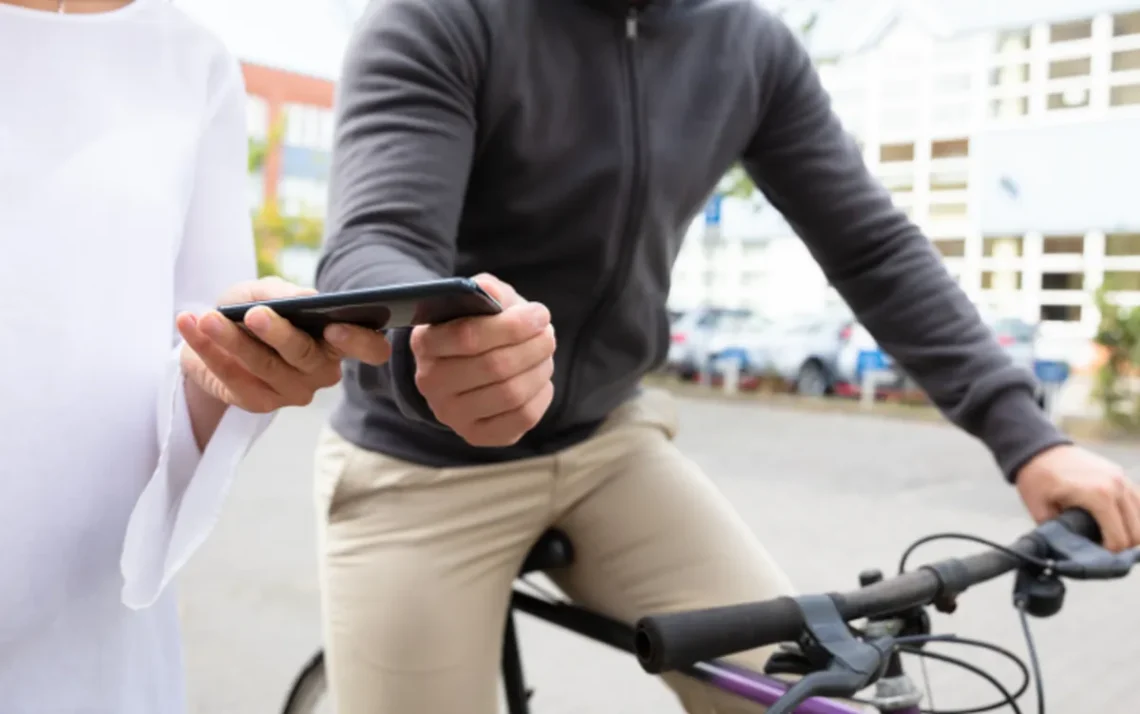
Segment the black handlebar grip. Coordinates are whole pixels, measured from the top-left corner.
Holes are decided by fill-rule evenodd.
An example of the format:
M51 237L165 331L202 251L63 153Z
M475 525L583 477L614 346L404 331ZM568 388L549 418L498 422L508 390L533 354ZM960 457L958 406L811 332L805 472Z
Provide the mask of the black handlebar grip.
M1080 508L1070 508L1061 513L1057 519L1071 531L1088 539L1098 544L1102 542L1102 535L1095 519L1088 511Z
M635 630L635 649L640 664L645 671L654 674L686 667L697 662L710 660L780 642L793 641L798 638L804 625L802 613L795 601L788 597L781 597L770 601L643 617L637 622Z

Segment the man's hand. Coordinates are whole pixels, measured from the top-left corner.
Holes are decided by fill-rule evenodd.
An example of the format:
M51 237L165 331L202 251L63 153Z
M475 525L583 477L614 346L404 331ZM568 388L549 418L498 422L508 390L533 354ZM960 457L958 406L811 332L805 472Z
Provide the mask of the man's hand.
M340 378L340 360L346 357L373 364L383 364L391 352L383 334L362 327L340 324L326 327L323 341L315 340L266 307L257 307L247 313L243 323L258 339L253 338L215 310L199 316L184 312L177 316L176 325L185 342L181 357L182 370L192 385L219 402L252 412L265 413L286 406L302 406L310 403L316 390L336 384ZM316 294L314 290L298 287L278 278L266 278L233 286L219 300L220 305Z
M474 446L510 446L538 423L552 402L555 341L549 310L539 303L525 301L508 285L484 273L473 278L504 307L499 315L467 318L439 325L415 327L411 334L411 348L417 363L416 384L438 420Z
M1092 514L1100 527L1104 547L1116 552L1140 545L1140 491L1125 475L1120 466L1082 448L1067 445L1050 448L1031 459L1017 474L1016 487L1031 515L1038 523L1054 518L1067 508L1080 507Z

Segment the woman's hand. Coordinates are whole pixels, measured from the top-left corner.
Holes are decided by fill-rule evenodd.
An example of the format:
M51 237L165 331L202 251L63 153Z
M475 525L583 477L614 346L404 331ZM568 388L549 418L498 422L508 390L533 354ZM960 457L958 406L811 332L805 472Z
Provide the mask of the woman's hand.
M375 365L383 364L390 355L389 345L381 333L357 326L338 324L327 327L322 341L315 340L266 307L257 307L247 313L243 323L257 338L249 336L239 326L213 310L197 316L187 312L178 315L175 323L185 342L181 357L182 370L191 385L218 402L256 413L267 413L286 406L302 406L310 403L316 391L336 384L341 378L340 364L341 358L351 358ZM299 287L278 278L272 277L234 285L219 300L219 305L316 294L314 290ZM196 420L195 431L200 438L203 431L212 432L216 423L202 430Z

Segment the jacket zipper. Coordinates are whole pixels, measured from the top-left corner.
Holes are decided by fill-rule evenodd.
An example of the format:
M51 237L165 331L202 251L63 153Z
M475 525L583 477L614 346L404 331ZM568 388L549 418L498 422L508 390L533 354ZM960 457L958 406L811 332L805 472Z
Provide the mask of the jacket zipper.
M575 367L581 357L581 350L590 342L621 288L630 269L633 255L637 247L637 235L647 179L646 161L643 147L644 133L640 85L636 59L636 45L639 34L639 17L637 8L631 7L626 15L623 52L625 59L630 107L630 132L632 139L632 159L633 169L630 187L627 197L627 214L616 265L609 277L598 301L588 315L572 349L567 370L566 393L558 408L556 415L549 422L552 429L560 421L574 398Z

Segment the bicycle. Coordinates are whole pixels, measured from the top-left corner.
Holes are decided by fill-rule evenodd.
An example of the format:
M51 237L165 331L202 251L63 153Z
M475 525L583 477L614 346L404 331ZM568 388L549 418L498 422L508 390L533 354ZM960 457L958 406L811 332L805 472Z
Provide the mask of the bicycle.
M1064 580L1105 580L1123 578L1140 559L1140 550L1114 554L1100 546L1097 524L1085 511L1071 510L1025 534L1009 547L966 534L942 533L919 539L904 552L897 576L886 580L878 570L860 574L860 588L851 592L784 597L762 602L644 617L632 627L548 594L537 596L522 589L528 574L572 565L573 546L563 533L548 530L529 552L512 595L505 630L501 669L509 714L528 714L531 692L525 684L514 621L516 610L636 656L645 671L655 674L673 670L767 708L770 714L931 714L920 707L925 695L904 671L901 653L923 656L962 666L988 681L1002 696L997 703L956 712L975 714L1008 706L1016 714L1022 711L1017 703L1035 679L1038 711L1044 712L1043 686L1027 617L1049 617L1061 611L1065 593ZM1013 599L1028 643L1030 668L1010 651L983 641L932 634L927 606L952 614L959 596L969 588L1016 570ZM957 658L922 649L933 642L981 647L1000 654L1018 664L1024 680L1014 692L986 672ZM296 679L282 714L314 714L327 693L322 652L316 653ZM970 556L949 558L906 572L906 562L915 549L928 541L950 538L984 544L989 550ZM732 654L774 644L782 646L759 674L720 660ZM869 700L856 695L874 686ZM820 697L842 698L862 708ZM860 629L849 624L857 620L866 620ZM788 675L799 676L796 682L779 678Z

